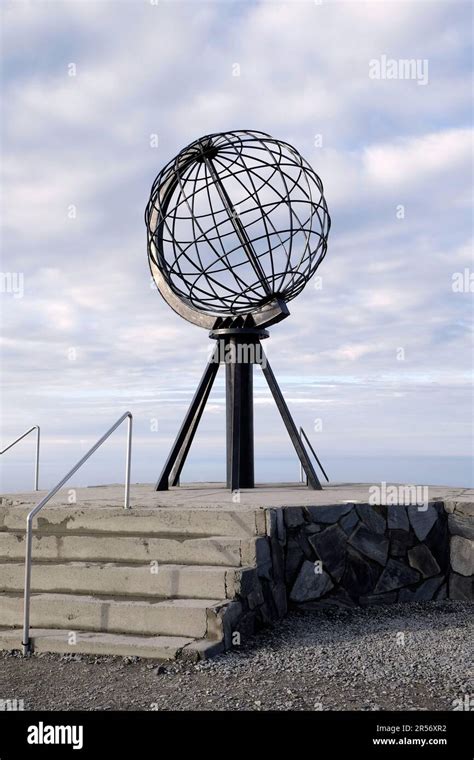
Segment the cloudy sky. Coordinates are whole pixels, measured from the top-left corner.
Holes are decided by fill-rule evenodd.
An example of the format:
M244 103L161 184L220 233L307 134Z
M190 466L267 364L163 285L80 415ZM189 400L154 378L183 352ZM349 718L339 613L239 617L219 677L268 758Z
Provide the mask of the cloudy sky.
M471 484L472 427L471 256L471 4L462 0L374 2L301 1L285 2L145 0L7 0L3 3L2 228L2 446L35 422L43 428L42 486L53 485L122 412L130 408L135 418L133 481L154 481L203 369L209 349L208 333L176 317L150 283L143 212L155 174L185 145L202 134L233 129L259 129L294 144L322 177L332 220L328 254L320 269L321 289L310 285L290 306L291 317L273 328L266 349L295 418L311 436L332 480ZM256 376L256 475L261 480L295 479L299 469L262 377ZM224 475L224 388L222 379L216 384L183 479L221 479ZM76 483L120 482L123 475L124 431L113 438L79 474ZM2 488L7 491L31 488L33 439L1 457Z

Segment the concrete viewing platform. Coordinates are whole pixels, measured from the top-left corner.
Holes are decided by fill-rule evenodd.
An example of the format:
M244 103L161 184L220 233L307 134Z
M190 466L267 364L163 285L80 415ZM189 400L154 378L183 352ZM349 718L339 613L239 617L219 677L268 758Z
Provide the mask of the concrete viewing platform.
M221 483L194 483L171 488L167 491L156 492L153 484L131 484L130 503L132 508L202 508L209 509L274 508L296 506L310 506L338 504L347 502L358 503L368 503L374 484L337 483L326 486L320 491L308 489L304 484L295 483L265 484L259 485L252 489L243 489L239 491L239 500ZM67 486L48 502L48 506L69 506L73 503L82 506L123 507L124 489L123 485L112 484L77 488ZM474 489L436 486L418 486L418 489L428 488L429 501L446 500L468 501L474 498ZM0 497L0 504L31 505L32 507L46 495L48 491L9 493ZM405 490L409 499L412 486L393 484ZM70 491L74 492L75 502L71 502ZM421 489L418 494L423 495Z
M473 600L474 546L474 489L439 486L378 485L339 483L315 491L298 484L265 485L232 493L219 484L202 483L156 492L152 484L131 485L131 509L124 510L124 485L63 488L33 520L32 560L31 641L35 651L130 655L160 659L208 657L237 645L260 627L282 618L290 607L352 607L403 602L450 599L466 601ZM0 496L0 649L20 649L22 623L26 516L47 492L28 492Z

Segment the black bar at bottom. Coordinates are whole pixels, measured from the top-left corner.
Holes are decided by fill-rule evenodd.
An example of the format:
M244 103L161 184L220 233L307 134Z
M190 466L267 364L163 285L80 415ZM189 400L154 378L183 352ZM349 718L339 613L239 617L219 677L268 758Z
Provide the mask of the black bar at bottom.
M468 712L411 712L325 712L302 711L298 712L244 712L204 711L205 701L193 712L148 711L140 712L126 711L120 712L106 711L0 712L0 747L2 760L16 760L20 757L47 758L96 758L105 752L108 757L120 758L141 757L144 753L139 749L155 745L159 736L172 736L174 752L187 752L192 759L196 754L196 743L205 731L211 731L216 746L224 747L230 735L251 736L239 733L247 727L252 733L253 750L261 742L262 750L281 749L282 736L295 730L294 739L311 736L317 743L319 756L386 758L448 758L452 760L471 760L473 755L472 744L472 714ZM46 736L54 736L54 726L75 727L74 737L81 739L76 752L71 743L56 744L45 741ZM242 757L242 741L234 747L227 745L226 754ZM69 735L62 730L58 735Z

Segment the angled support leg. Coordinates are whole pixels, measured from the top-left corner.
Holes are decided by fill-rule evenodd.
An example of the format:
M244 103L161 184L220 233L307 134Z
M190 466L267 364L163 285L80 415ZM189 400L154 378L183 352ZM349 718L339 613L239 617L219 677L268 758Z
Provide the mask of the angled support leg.
M323 474L327 482L329 483L329 479L327 474L310 441L303 428L300 428L300 437L304 438L317 463Z
M183 467L213 384L219 368L218 344L211 359L207 365L203 375L175 441L155 487L156 491L168 490L170 481L173 486L179 481L179 476Z
M322 487L307 453L281 391L262 347L261 353L262 357L261 367L276 404L290 437L301 464L306 474L308 486L313 489L322 491Z
M180 451L170 474L169 481L172 486L179 485L180 476L195 434L205 407L218 370L214 374L209 375L207 385L204 387L199 406L192 420ZM217 363L217 369L219 365Z

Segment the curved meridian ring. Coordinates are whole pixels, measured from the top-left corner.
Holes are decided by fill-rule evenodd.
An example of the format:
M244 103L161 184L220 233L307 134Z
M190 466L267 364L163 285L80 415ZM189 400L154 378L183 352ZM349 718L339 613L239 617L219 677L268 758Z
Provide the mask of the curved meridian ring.
M169 305L190 321L212 329L218 319L251 317L256 324L269 324L287 315L286 303L298 295L312 276L326 254L330 220L321 180L311 167L291 145L257 131L236 131L202 137L190 144L162 169L154 181L145 214L148 236L148 252L151 271L161 293Z

